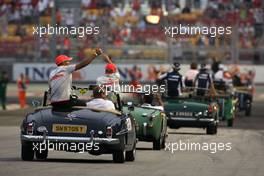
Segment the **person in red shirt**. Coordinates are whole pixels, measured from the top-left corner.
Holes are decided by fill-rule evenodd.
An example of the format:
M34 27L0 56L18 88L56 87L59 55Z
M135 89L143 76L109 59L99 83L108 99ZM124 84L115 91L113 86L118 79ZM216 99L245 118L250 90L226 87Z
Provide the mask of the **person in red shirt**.
M23 109L26 105L26 92L27 86L29 83L29 81L23 73L21 73L19 79L17 80L18 94L19 101L21 109L22 107Z

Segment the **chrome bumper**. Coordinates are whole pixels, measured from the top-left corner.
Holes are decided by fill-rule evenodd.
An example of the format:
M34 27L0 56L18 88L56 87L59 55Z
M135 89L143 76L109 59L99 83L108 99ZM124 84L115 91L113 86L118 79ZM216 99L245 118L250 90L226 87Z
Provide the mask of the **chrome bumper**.
M197 121L200 122L198 121L203 122L214 122L215 120L216 119L211 119L197 118L191 118L187 117L189 118L177 117L172 117L168 118L171 120L186 121L193 121L193 122ZM219 120L215 121L218 122L218 121Z
M108 144L118 144L120 143L119 139L107 138L89 137L74 137L56 136L45 136L37 135L21 135L21 140L24 141L41 142L46 141L44 140L51 142L76 142L91 143Z

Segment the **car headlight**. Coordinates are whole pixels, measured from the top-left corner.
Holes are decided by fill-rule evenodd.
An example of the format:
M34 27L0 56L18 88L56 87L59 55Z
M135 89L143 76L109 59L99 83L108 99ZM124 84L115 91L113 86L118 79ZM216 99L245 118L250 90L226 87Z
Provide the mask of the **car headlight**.
M132 129L132 123L130 118L127 118L126 121L126 126L128 131L131 131Z

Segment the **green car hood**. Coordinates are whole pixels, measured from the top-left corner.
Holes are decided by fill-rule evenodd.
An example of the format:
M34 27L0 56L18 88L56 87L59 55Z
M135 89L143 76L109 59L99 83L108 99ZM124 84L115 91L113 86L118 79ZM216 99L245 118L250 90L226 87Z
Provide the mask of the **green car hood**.
M137 119L137 118L141 118L142 116L142 114L153 115L155 115L161 112L158 110L149 108L135 107L135 108L131 113L132 116ZM127 107L125 105L122 109L123 112L128 113L129 111Z

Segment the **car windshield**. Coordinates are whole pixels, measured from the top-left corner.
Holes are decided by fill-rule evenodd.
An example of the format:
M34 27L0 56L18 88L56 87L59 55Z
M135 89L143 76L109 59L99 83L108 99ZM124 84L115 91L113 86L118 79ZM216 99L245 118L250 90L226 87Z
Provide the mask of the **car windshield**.
M73 95L77 95L79 99L88 100L90 100L91 99L93 94L92 90L88 89L90 88L82 87L74 87L74 89L72 89L72 93Z
M129 102L131 102L135 105L137 106L143 104L143 98L141 94L137 93L119 93L122 104L125 105Z

